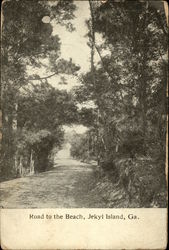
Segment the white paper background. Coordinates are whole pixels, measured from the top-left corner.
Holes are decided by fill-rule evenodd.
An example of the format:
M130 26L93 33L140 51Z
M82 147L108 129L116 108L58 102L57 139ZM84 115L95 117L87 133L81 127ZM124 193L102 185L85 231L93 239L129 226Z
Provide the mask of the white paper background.
M85 249L165 249L167 242L167 209L154 209L149 208L145 209L1 209L1 242L3 249ZM29 219L29 214L49 214L53 216L56 213L64 216L66 213L75 214L81 214L87 218L85 220L70 220L42 219ZM126 220L89 220L87 219L89 213L98 215L103 214L123 214L126 218ZM133 213L140 219L132 220L127 219L128 215Z

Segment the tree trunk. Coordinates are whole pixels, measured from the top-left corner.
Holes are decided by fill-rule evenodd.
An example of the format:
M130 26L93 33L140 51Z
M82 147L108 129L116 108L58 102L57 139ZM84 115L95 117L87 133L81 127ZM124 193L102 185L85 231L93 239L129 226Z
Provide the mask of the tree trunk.
M19 164L18 168L20 177L21 176L23 176L23 156L20 156Z
M31 149L30 160L30 173L31 175L34 174L34 166L33 153Z

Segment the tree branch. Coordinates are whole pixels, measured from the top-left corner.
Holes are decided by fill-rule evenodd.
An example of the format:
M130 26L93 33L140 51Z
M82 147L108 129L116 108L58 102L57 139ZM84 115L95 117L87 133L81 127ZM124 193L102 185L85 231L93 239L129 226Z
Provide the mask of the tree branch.
M96 46L95 35L95 29L94 31L95 27L95 20L93 11L92 2L93 1L89 0L90 12L91 12L92 24L92 47L94 46L99 56L103 67L105 72L106 72L111 79L113 79L113 77L110 72L105 66L104 61L97 45ZM94 59L93 57L92 59Z
M32 79L28 78L27 80L32 81L39 80L43 80L53 77L53 76L58 74L58 72L56 72L48 76L44 77L36 78Z

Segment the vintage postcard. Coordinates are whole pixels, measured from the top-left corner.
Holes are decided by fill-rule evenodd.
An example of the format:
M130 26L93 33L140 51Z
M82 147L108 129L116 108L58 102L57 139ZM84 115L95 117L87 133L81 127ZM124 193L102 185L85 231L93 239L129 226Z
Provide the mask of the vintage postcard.
M162 1L90 0L5 0L2 5L1 38L1 116L2 114L0 171L1 211L1 249L116 249L165 249L167 244L167 158L168 154L167 141L167 104L168 40L168 4Z

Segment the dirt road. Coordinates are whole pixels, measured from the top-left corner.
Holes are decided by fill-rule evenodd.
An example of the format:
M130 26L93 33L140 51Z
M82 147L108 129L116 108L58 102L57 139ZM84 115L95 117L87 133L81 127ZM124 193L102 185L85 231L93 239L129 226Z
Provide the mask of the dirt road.
M99 195L99 194L90 195L91 184L94 178L94 174L95 166L80 162L75 160L69 159L60 159L52 170L31 176L25 177L3 182L0 184L1 198L1 207L8 208L62 208L105 207Z

